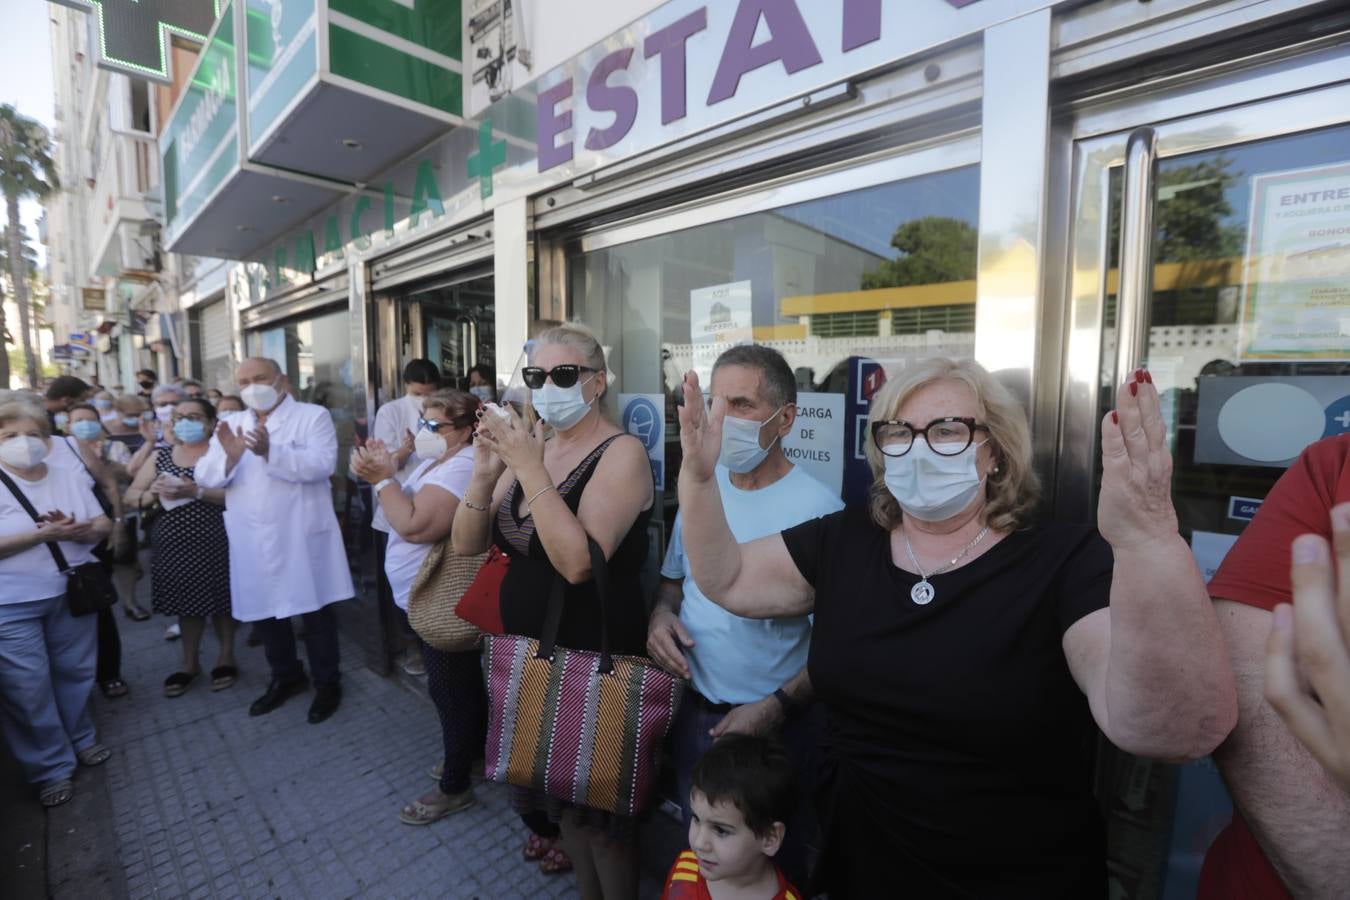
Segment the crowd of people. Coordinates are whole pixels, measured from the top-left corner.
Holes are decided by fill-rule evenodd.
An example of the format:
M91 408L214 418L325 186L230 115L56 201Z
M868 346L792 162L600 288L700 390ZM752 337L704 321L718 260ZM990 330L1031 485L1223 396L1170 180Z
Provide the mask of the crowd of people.
M976 362L935 359L905 367L873 398L865 438L874 481L868 504L849 507L783 454L796 417L797 381L782 355L764 346L733 346L715 362L707 388L689 372L679 408L678 510L650 604L641 585L657 498L645 447L605 413L611 378L599 340L585 325L559 324L539 332L522 375L529 402L496 404L491 372L448 389L432 362L416 359L404 370L405 397L382 404L372 430L344 462L374 497L386 596L403 611L432 549L466 559L504 558L493 597L502 635L555 636L557 647L655 664L686 682L663 752L690 846L672 862L664 893L671 898L733 897L1101 897L1106 891L1105 838L1094 790L1095 734L1132 754L1172 761L1215 755L1236 803L1234 822L1209 851L1202 897L1337 896L1350 873L1350 435L1315 442L1283 476L1207 586L1179 529L1171 498L1171 462L1157 393L1146 370L1131 372L1101 424L1102 474L1096 527L1043 516L1026 413L1012 395ZM162 685L166 697L183 695L202 677L203 637L209 620L219 648L205 679L218 692L236 681L236 624L254 624L272 677L248 713L266 715L314 683L309 722L331 718L342 701L336 603L355 594L330 488L340 445L326 408L300 401L275 361L251 357L238 366L234 396L189 380L166 385L144 370L131 392L108 391L61 376L40 396L10 391L0 405L0 725L44 805L70 800L76 768L106 761L87 707L94 685L111 699L126 693L114 607L76 617L67 603L67 569L97 561L109 569L127 618L147 618L133 596L138 571L150 574L153 612L176 619L183 663ZM399 809L400 822L423 827L474 805L474 765L503 728L499 685L486 680L480 649L443 650L410 637L442 728L434 788ZM584 898L636 897L638 816L564 800L548 779L510 787L524 830L523 859L549 873L573 872ZM604 749L621 741L610 721L568 707L554 711ZM309 673L298 657L293 616L301 616ZM530 710L573 696L556 684Z

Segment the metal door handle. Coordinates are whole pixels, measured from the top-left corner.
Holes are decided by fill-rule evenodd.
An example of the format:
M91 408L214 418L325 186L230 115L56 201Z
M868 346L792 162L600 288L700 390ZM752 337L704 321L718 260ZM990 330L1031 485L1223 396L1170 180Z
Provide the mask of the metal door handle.
M1157 151L1157 135L1152 127L1140 127L1128 137L1124 170L1122 214L1117 295L1117 344L1115 379L1117 383L1139 365L1147 351L1151 293L1153 220Z

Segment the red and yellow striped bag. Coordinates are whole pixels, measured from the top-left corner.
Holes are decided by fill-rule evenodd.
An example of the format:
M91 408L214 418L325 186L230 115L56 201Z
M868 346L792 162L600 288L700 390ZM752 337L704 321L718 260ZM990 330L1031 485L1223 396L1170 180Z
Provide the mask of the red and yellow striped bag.
M512 635L485 637L489 719L485 772L491 780L526 787L572 804L628 816L642 812L653 798L660 748L672 724L684 686L682 680L642 657L609 654L605 610L607 595L607 564L597 544L589 542L601 612L601 652L573 650L555 646L561 617L563 592L560 578L552 592L541 639Z

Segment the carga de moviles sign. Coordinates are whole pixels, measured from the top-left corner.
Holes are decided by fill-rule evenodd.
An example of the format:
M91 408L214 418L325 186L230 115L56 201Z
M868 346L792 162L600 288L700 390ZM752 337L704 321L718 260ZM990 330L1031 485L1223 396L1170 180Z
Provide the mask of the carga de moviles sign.
M739 0L735 2L676 0L537 80L537 171L543 173L566 166L564 174L573 176L889 64L910 55L1050 3L1021 0L785 0Z

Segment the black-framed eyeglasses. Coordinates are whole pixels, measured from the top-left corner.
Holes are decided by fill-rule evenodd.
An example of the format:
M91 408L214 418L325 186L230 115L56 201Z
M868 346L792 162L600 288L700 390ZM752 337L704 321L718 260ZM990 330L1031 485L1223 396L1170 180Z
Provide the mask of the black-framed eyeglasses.
M543 387L546 381L550 379L557 387L567 389L578 383L581 373L597 373L599 370L585 366L580 366L573 364L560 364L548 370L535 366L524 367L521 373L526 386L532 389L539 389Z
M932 421L921 429L903 420L885 420L872 423L871 433L874 443L883 455L894 457L903 456L909 452L918 436L922 436L935 453L945 456L959 455L971 446L976 431L989 431L985 425L977 423L973 417L944 417Z

